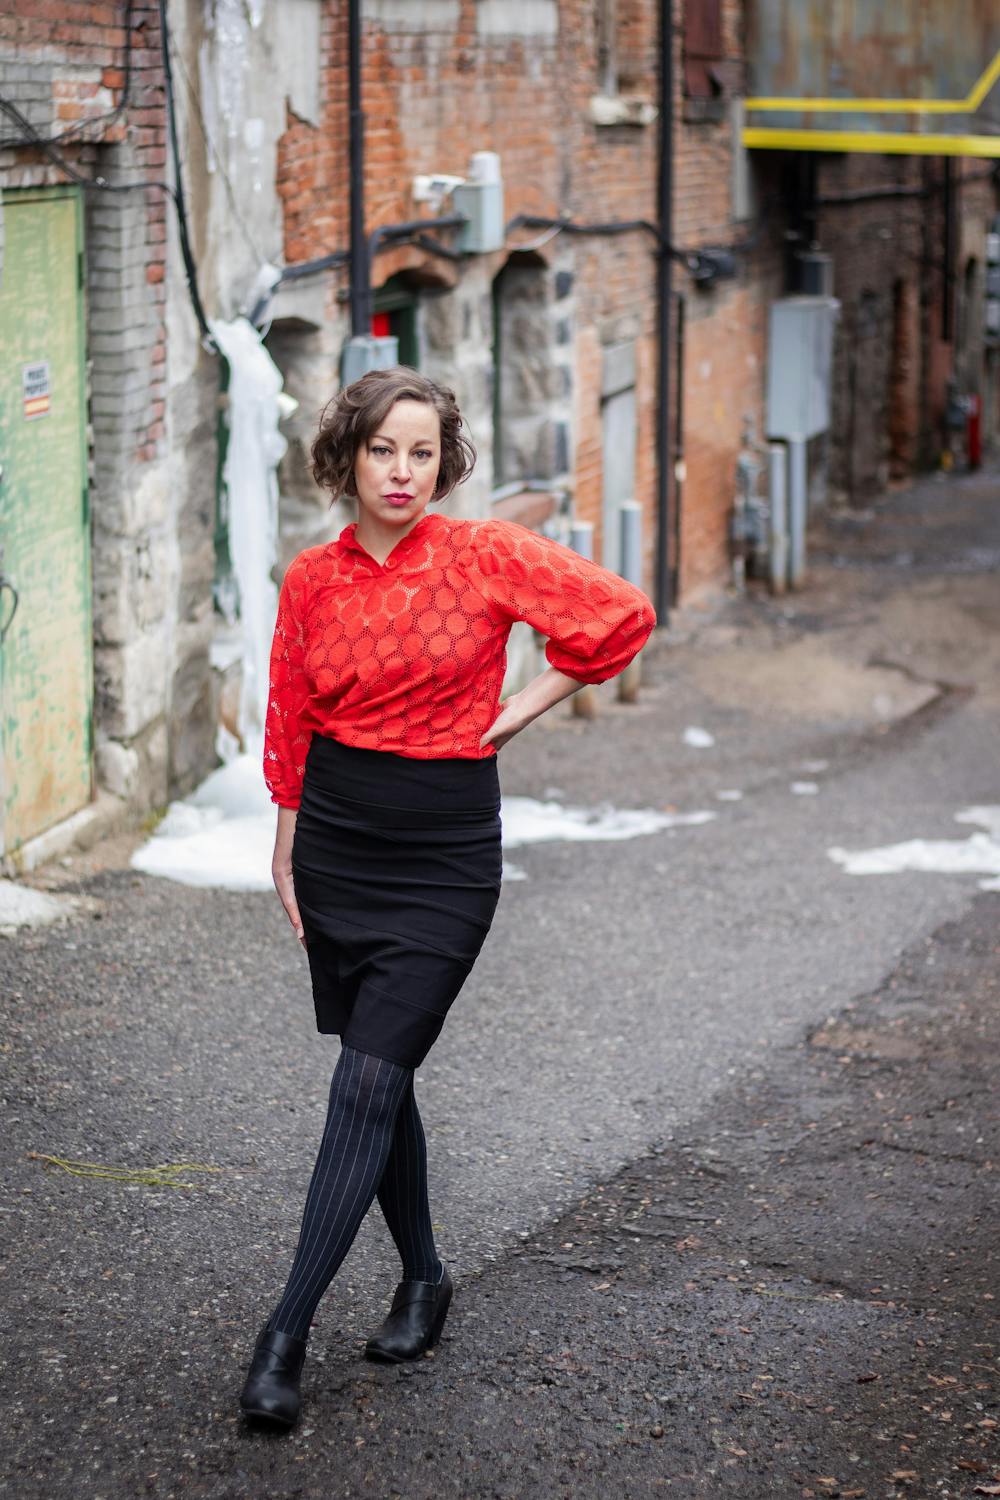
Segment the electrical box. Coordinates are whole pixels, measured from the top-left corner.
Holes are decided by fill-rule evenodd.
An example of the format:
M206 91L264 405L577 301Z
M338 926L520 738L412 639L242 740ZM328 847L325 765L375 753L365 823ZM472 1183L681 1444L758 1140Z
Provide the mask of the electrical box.
M398 362L398 339L394 336L364 335L350 338L343 347L341 359L341 384L347 386L371 370L395 367Z
M802 295L781 299L770 305L766 420L768 438L808 439L828 430L831 416L832 361L834 332L840 309L840 303L834 298Z
M488 253L502 249L505 242L503 191L499 157L496 153L484 151L473 153L468 179L454 188L453 204L456 211L465 215L468 221L459 231L458 248L465 253Z

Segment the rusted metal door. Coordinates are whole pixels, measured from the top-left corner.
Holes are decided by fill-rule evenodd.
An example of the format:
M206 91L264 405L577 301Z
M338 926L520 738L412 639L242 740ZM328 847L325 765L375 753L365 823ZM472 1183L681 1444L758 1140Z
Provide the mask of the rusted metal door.
M0 284L0 618L0 850L9 854L25 841L80 808L91 796L92 660L83 347L81 212L78 191L71 189L10 190L3 197L3 260Z

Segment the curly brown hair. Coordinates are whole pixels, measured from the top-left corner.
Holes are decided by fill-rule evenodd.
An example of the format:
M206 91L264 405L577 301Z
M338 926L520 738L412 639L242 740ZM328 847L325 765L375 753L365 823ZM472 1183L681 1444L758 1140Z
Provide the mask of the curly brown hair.
M356 455L383 423L392 407L400 400L410 400L429 405L439 414L441 437L441 459L433 500L442 499L471 474L477 453L463 426L463 419L452 391L407 366L394 367L370 371L335 395L322 411L318 433L312 447L312 472L318 484L330 490L334 500L342 496L356 497L354 466Z

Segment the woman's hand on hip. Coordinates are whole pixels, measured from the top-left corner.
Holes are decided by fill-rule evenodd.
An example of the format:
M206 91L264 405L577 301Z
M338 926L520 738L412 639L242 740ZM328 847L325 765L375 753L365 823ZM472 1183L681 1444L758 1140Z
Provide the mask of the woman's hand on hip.
M297 812L294 808L279 807L274 852L272 860L272 878L279 898L293 928L302 945L307 946L295 895L291 855Z
M489 730L481 737L480 749L491 743L497 751L523 729L530 720L526 718L519 703L517 693L506 700L501 707L497 718Z
M498 750L531 722L559 702L570 696L582 686L581 682L568 676L549 666L517 693L505 700L491 729L481 738L480 749L491 742Z

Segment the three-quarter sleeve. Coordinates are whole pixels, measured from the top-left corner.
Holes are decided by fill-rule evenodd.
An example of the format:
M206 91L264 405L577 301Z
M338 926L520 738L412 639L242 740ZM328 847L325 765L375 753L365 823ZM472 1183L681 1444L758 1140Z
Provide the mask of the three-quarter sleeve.
M309 687L305 670L305 640L302 619L304 572L300 559L295 559L287 571L279 595L278 609L270 656L268 707L266 713L263 762L264 778L274 803L284 807L299 808L306 756L312 736L312 727L307 722Z
M582 683L600 683L620 673L643 647L657 621L653 606L645 593L616 574L555 541L514 522L488 521L476 527L477 560L483 589L491 605L511 621L524 620L548 638L544 654L552 667Z

